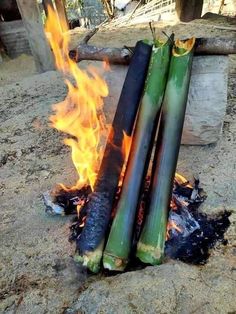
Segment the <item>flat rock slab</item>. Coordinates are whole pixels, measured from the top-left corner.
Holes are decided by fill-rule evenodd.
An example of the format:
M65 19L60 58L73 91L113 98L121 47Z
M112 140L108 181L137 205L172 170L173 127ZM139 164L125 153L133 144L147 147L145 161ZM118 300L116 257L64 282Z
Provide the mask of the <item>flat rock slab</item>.
M176 313L182 314L199 313L203 314L216 313L220 314L231 313L235 313L236 283L235 273L232 261L219 257L215 257L205 267L192 266L178 262L167 263L160 266L151 267L138 271L128 272L114 277L106 278L97 281L89 285L86 290L81 293L77 301L72 309L68 310L69 314L80 313L126 314L137 313L161 314Z
M193 60L192 72L191 76L187 107L185 120L182 139L182 144L195 145L204 145L214 143L219 139L221 132L226 109L227 101L228 64L228 56L195 56ZM106 72L105 77L109 87L109 97L105 101L106 107L111 114L115 110L128 67L122 66L111 66L111 72Z

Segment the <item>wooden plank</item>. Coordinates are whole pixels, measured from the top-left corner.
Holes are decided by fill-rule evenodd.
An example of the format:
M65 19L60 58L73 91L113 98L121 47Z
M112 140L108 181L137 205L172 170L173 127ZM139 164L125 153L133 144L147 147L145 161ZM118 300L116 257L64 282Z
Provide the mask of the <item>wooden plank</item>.
M63 32L65 32L69 30L69 25L67 15L66 13L64 0L55 0L55 4L59 19L62 31Z
M43 72L55 69L53 56L48 42L45 35L42 21L40 13L37 2L37 0L17 0L18 8L19 8L29 41L30 47L35 61L36 67L39 72Z

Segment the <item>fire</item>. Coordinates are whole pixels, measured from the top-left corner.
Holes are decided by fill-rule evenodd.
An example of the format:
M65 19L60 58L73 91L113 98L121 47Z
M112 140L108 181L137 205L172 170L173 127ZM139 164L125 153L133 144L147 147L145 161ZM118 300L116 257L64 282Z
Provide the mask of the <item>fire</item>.
M121 148L124 160L124 161L121 173L119 180L119 182L118 186L122 186L125 174L125 172L129 156L131 146L132 142L132 136L128 136L123 130L123 137L122 146Z
M124 164L126 164L128 160L129 155L132 142L132 136L128 136L123 130L123 136L124 134L122 145L122 151L124 158Z
M55 57L55 61L57 68L64 76L66 84L68 88L68 94L63 102L53 105L54 114L50 118L53 127L71 136L71 137L64 140L65 144L71 147L72 157L73 162L78 174L79 178L76 184L76 188L79 188L86 184L90 184L93 189L101 157L101 150L99 146L104 129L104 116L102 111L103 105L103 97L108 96L108 88L105 81L101 78L96 70L90 67L87 71L81 70L74 61L69 58L69 33L62 33L57 14L48 6L49 12L45 27L45 32L47 33L49 41Z
M171 229L175 229L176 230L180 233L182 232L182 230L173 220L169 220L171 221L168 221L167 227L166 238L167 241L170 237L170 231Z
M175 176L176 183L177 182L179 183L177 184L184 185L187 187L192 188L192 186L185 177L184 177L178 173L176 171Z

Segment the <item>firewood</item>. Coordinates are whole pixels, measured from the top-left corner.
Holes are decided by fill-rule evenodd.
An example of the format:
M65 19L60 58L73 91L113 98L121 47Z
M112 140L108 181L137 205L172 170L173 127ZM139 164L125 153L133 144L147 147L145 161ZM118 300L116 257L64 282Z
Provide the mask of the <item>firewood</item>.
M85 43L84 39L78 46L77 48L70 51L69 56L77 62L84 60L92 60L101 61L106 60L113 64L129 64L132 55L133 47L114 48L104 47L99 47L87 44L88 40ZM236 40L228 38L197 38L196 41L195 55L205 55L209 54L216 55L221 55L236 54ZM90 35L89 39L92 37Z
M111 216L111 212L113 207L113 203L122 169L124 161L124 155L122 151L122 146L124 138L124 133L129 136L131 135L145 81L146 74L148 67L152 46L141 41L136 44L136 46L119 100L115 116L112 125L111 131L109 135L104 154L93 192L87 204L87 216L85 226L77 242L78 254L75 259L80 262L94 272L98 272L100 268L100 261L101 261L105 237Z
M147 217L138 243L136 256L143 262L154 265L160 264L163 260L167 226L167 222L172 188L178 157L186 108L192 61L193 57L193 48L195 41L194 37L186 42L177 41L173 50L166 89L163 104L155 154L151 187L150 204Z
M139 197L143 179L144 179L147 166L149 164L150 152L153 145L153 138L158 124L158 120L168 74L171 48L173 38L171 38L164 44L158 41L154 42L153 51L145 85L144 94L141 102L140 109L132 141L131 150L119 200L115 217L113 221L109 236L103 256L103 265L110 270L123 271L128 263L132 243L136 212L138 205Z

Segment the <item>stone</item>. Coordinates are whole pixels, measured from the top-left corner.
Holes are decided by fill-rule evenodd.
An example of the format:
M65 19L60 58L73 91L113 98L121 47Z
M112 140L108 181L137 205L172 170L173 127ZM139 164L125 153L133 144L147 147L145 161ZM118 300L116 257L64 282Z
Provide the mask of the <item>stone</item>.
M193 61L190 84L188 96L187 106L184 126L182 140L182 144L191 145L205 145L217 142L220 136L222 129L227 103L228 64L228 56L194 56ZM105 79L109 87L109 95L105 100L105 112L108 113L108 117L111 123L113 117L128 67L123 66L115 66L113 65L110 72L105 72Z
M233 270L233 262L224 257L216 257L203 267L189 265L179 262L169 262L158 266L148 267L142 270L129 272L118 275L112 277L104 278L88 284L84 291L80 293L77 301L68 313L101 313L105 314L118 313L148 313L153 314L157 313L161 314L176 313L186 314L193 313L217 313L221 314L226 313L234 313L235 309L236 288L235 277Z

